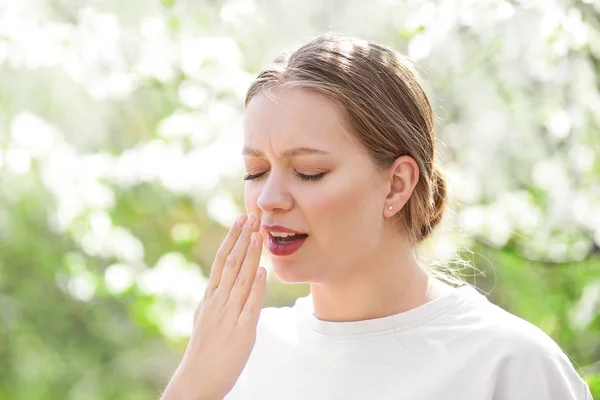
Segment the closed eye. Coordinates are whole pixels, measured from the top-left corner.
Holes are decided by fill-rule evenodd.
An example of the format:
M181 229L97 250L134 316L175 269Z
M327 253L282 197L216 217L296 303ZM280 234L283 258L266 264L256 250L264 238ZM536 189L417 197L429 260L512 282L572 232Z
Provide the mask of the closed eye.
M321 173L314 175L307 175L296 172L295 171L296 176L303 180L304 181L317 181L321 179L325 174L326 173Z
M264 173L254 174L247 174L244 178L244 180L254 180L258 179L263 176L266 172L262 172Z
M321 173L314 175L310 175L302 174L296 171L295 174L297 177L304 181L317 181L321 179L322 179L325 174L326 173ZM261 178L267 172L261 172L263 173L255 174L247 174L244 178L244 180L256 180Z

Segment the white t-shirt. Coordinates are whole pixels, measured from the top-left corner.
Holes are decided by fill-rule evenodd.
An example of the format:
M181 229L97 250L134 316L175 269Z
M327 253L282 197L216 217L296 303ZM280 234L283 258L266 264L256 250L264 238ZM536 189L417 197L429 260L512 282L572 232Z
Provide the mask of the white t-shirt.
M417 308L391 316L361 321L337 322L318 320L313 313L311 295L298 299L293 307L264 308L259 322L255 347L240 378L225 400L318 400L441 400L592 400L587 384L582 380L565 354L552 339L535 326L494 305L472 287L464 286Z

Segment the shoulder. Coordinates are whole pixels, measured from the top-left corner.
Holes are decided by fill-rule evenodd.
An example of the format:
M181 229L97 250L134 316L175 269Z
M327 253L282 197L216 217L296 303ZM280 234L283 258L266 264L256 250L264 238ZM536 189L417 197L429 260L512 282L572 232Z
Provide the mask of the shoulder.
M559 346L547 333L532 323L503 309L496 305L490 303L488 307L490 324L489 327L491 335L497 345L508 353L516 356L530 358L550 358L568 359L565 353Z
M497 398L502 399L522 398L529 395L533 398L544 399L587 399L589 395L589 390L583 379L579 375L569 357L551 337L538 327L522 318L510 313L493 303L487 302L479 310L481 326L479 333L483 339L484 353L492 356L496 363L497 380L496 384Z
M532 323L510 312L495 304L485 296L472 287L461 288L460 297L460 302L441 317L443 325L451 325L459 334L464 334L463 339L480 345L482 349L490 347L500 353L524 357L533 356L540 356L565 357L564 353L553 339L549 335Z

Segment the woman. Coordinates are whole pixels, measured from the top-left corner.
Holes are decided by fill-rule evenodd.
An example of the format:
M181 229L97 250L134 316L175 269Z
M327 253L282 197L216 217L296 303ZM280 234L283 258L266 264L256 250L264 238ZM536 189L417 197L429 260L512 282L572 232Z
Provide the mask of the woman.
M250 217L241 216L220 247L211 270L208 287L195 315L194 330L183 360L163 394L164 399L387 399L441 400L592 399L589 390L559 347L538 328L488 302L486 298L467 285L455 287L436 278L428 268L419 265L414 255L416 246L431 234L442 218L446 201L446 185L435 161L433 112L420 82L406 60L383 46L348 37L330 34L316 38L260 74L247 93L244 127L245 143L243 152L246 169L245 205ZM311 294L291 307L261 309L265 291L265 270L258 266L262 244L266 243L276 276L287 283L310 282Z

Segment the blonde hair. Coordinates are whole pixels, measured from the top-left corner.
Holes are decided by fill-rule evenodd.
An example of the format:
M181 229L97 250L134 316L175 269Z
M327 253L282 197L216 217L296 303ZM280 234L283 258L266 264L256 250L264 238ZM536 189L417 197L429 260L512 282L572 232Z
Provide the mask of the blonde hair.
M254 96L283 86L303 88L321 93L338 105L345 117L349 130L368 152L376 164L383 168L390 167L399 156L408 155L415 160L419 168L419 179L407 204L397 215L407 229L409 242L414 246L430 236L443 217L446 201L446 182L435 162L435 132L433 110L420 81L407 59L390 49L374 43L338 34L330 34L317 37L290 54L285 54L276 58L273 65L260 73L248 90L245 101L246 107Z

